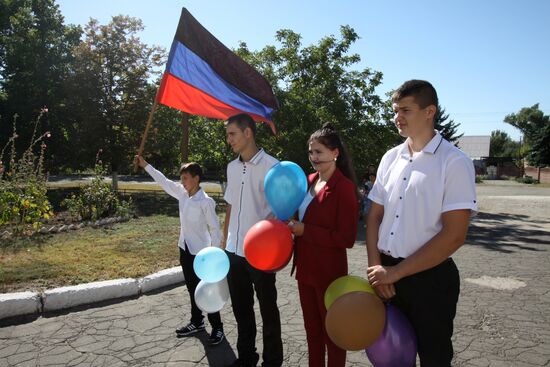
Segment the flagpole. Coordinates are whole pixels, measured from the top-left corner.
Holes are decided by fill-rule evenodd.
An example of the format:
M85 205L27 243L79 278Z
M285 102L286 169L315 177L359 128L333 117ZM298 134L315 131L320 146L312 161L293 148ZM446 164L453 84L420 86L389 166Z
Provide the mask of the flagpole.
M158 106L158 98L157 100L158 89L156 94L154 102L147 121L146 125L142 138L137 154L141 156L143 153L144 148L148 133L150 126L151 126L154 114ZM138 168L138 166L137 159L134 163L134 172L137 172Z
M184 111L181 122L182 132L182 138L180 146L180 150L182 162L187 162L189 154L189 120L190 114Z

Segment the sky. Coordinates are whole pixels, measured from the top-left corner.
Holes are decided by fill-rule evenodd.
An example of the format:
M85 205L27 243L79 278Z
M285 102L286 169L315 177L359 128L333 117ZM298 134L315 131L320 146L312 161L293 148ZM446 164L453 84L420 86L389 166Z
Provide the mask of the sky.
M242 40L252 50L260 50L267 45L277 45L275 34L279 29L290 29L302 35L302 45L308 46L331 34L338 38L341 25L350 25L361 37L350 50L361 56L361 62L356 65L357 69L370 68L383 73L383 81L376 91L381 96L410 79L422 79L430 81L437 90L440 103L451 119L460 124L459 132L468 135L489 135L496 129L504 131L515 140L520 140L520 130L503 122L505 116L537 103L546 116L550 114L550 0L458 0L452 1L430 0L343 0L339 1L311 0L237 0L231 1L197 0L182 1L170 0L57 0L66 24L86 24L91 17L106 25L114 15L127 15L142 19L145 28L139 38L148 45L158 45L169 49L175 33L182 7L186 7L200 23L229 48L236 48Z

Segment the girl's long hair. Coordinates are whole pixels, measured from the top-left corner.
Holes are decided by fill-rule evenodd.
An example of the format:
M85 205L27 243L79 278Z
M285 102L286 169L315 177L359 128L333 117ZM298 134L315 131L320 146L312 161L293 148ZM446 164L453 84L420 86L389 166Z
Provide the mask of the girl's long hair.
M313 133L311 135L308 141L308 145L311 141L315 140L332 150L337 149L340 151L336 161L336 165L344 175L354 183L357 188L357 182L355 173L351 159L347 147L341 139L338 133L331 123L325 123L322 127Z

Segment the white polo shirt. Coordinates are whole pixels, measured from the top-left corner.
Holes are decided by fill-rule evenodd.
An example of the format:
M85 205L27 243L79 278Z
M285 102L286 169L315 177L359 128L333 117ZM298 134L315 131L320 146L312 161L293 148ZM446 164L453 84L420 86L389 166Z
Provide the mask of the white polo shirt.
M278 163L277 159L269 155L261 148L257 153L250 161L246 162L242 161L240 157L230 162L227 167L227 185L224 197L227 203L231 205L230 219L226 244L226 250L240 256L244 257L243 242L245 235L250 228L259 221L267 218L271 212L266 199L264 191L264 180L265 176L272 166Z
M408 147L408 140L387 152L380 162L375 183L367 198L384 206L384 216L379 229L378 250L395 258L405 258L414 253L438 233L442 228L441 214L448 211L463 209L470 209L473 216L477 211L474 167L472 162L463 152L447 141L436 130L436 134L432 139L421 151L411 156Z
M185 243L187 243L188 251L195 256L202 248L212 245L218 247L220 246L222 236L217 215L215 211L215 201L211 198L200 188L191 198L180 182L175 182L168 179L151 165L147 165L144 170L163 188L165 192L179 201L180 233L178 244L180 248L185 249Z

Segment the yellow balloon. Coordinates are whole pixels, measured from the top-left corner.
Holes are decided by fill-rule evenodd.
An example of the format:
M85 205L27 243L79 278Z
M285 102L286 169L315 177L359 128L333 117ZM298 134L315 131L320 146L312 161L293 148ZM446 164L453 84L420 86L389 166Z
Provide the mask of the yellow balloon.
M372 287L369 282L365 279L358 276L352 275L347 275L336 279L330 284L325 293L324 301L326 309L328 310L334 301L341 296L347 293L359 291L367 292L376 295Z

